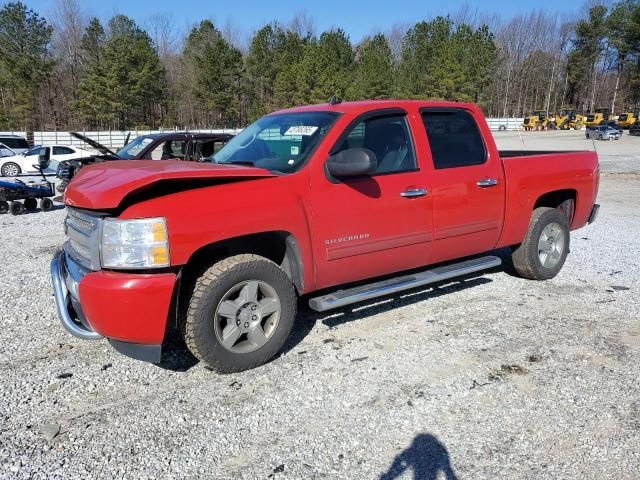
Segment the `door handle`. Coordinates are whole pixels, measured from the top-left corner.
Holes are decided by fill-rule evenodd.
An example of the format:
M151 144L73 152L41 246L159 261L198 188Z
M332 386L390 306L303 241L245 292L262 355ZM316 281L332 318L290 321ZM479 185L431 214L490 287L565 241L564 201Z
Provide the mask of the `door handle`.
M419 197L424 196L428 194L428 190L424 188L412 188L405 191L401 192L400 196L407 198Z
M497 185L498 184L498 180L494 178L483 178L476 182L476 186L483 188L492 187Z

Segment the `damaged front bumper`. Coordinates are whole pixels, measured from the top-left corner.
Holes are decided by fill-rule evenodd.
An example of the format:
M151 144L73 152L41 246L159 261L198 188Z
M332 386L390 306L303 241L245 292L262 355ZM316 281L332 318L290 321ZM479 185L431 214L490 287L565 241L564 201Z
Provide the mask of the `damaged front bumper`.
M73 260L63 249L53 256L50 268L58 314L62 324L67 331L78 338L89 340L106 338L117 351L133 358L159 364L169 310L171 305L176 278L175 273L149 274L135 274L88 270Z

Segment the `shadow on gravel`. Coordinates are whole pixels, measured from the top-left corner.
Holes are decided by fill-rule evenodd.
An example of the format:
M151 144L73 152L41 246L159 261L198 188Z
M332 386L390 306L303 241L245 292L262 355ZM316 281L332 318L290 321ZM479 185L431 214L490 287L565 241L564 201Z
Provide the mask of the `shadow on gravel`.
M318 321L331 328L353 321L362 319L372 315L382 313L415 303L445 295L454 293L492 282L492 280L482 275L492 272L504 272L510 275L515 275L511 262L509 249L503 249L491 253L502 258L504 264L493 269L410 290L333 310L328 312L315 312L308 307L309 296L305 296L298 299L298 314L292 331L282 351L276 358L289 352L303 341ZM180 372L185 372L197 364L198 360L188 351L180 335L176 332L167 333L163 348L161 363L157 365L164 369ZM324 292L314 292L314 297Z
M481 276L484 272L478 273L437 284L405 291L389 296L383 297L333 310L328 312L315 312L308 307L308 297L301 298L298 303L298 319L282 352L284 355L297 346L311 331L318 320L327 326L333 328L346 323L368 317L372 315L382 313L422 301L457 292L492 282L491 279Z
M398 478L408 470L412 471L414 480L435 480L441 477L439 475L441 472L446 480L458 480L451 465L448 452L442 443L434 436L430 434L419 434L414 439L410 447L404 450L399 454L395 458L388 470L379 477L379 480L390 480Z
M163 369L178 372L186 372L200 362L188 350L180 334L176 329L168 332L163 344L161 360L158 366Z

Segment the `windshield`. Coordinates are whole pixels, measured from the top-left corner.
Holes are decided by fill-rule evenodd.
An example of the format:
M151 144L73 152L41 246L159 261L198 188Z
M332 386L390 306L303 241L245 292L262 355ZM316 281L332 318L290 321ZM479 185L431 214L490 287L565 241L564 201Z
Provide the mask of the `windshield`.
M310 154L319 143L339 115L334 112L317 111L315 112L285 113L265 116L246 128L217 153L207 158L208 161L220 164L247 164L272 171L284 173L293 173L303 166Z
M34 146L34 147L24 152L23 153L24 156L28 156L39 155L42 147L41 145L37 145L39 146Z
M116 152L117 156L123 159L135 159L139 153L145 149L149 145L154 141L153 137L145 136L139 136Z

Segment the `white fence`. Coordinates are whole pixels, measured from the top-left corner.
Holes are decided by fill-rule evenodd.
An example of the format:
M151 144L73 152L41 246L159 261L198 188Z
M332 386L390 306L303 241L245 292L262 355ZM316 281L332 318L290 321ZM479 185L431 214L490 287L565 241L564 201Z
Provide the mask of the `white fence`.
M497 130L495 131L504 130L513 131L522 129L524 118L513 118L487 118L487 121L491 130Z
M169 133L183 130L132 130L127 132L119 131L79 131L79 133L111 149L118 149L123 146L127 136L130 134L130 141L138 136L159 133ZM81 146L84 142L72 136L69 132L49 131L37 131L33 133L33 145L74 145ZM194 133L200 132L205 133L229 133L236 134L241 130L237 129L204 129L202 130L189 130ZM26 138L26 132L22 131L16 132L0 132L0 135L18 135Z
M85 131L77 132L94 140L111 149L117 149L123 146L126 138L130 134L131 140L140 135L144 135L158 133L170 133L178 130L132 130L127 132L119 131ZM33 132L33 145L82 145L84 142L70 135L70 132L46 131ZM522 128L523 118L486 118L491 130L518 130ZM237 134L242 129L204 129L202 130L191 130L191 132L216 133L228 133ZM18 135L26 138L26 132L22 131L14 132L0 132L0 135Z

